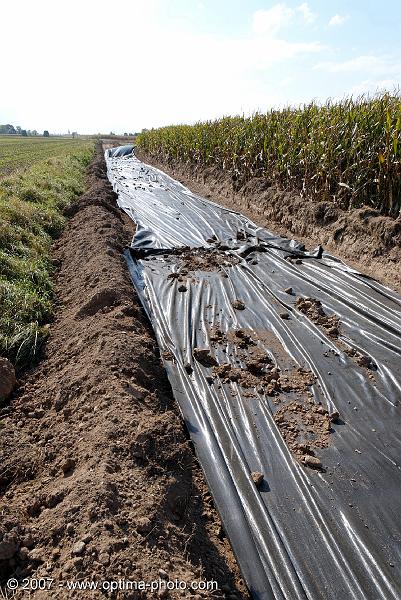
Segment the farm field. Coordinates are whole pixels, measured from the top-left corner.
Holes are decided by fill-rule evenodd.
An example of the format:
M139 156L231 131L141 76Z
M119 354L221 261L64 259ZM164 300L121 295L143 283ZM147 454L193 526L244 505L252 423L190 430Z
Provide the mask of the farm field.
M273 0L262 2L127 0L120 2L4 2L2 8L2 92L0 96L0 600L219 600L401 600L401 71L401 0L380 3L363 1Z
M161 575L188 581L200 579L214 582L219 588L199 597L245 599L256 570L243 563L244 531L231 521L237 490L249 491L256 503L235 509L257 524L252 512L264 501L278 523L284 513L305 573L316 555L298 547L299 532L308 516L300 520L292 508L308 501L296 481L300 472L312 480L333 539L342 540L337 521L329 519L331 500L318 485L326 476L333 479L333 494L349 493L348 480L354 477L354 450L338 446L355 424L363 434L357 443L365 473L375 473L384 488L392 477L391 466L377 474L370 462L371 431L382 426L377 412L359 422L365 396L356 387L368 388L373 402L396 393L377 367L385 352L389 370L394 368L398 318L396 295L355 274L348 274L328 256L320 257L276 237L258 228L269 209L257 176L235 191L214 167L185 170L190 187L222 205L209 204L129 156L105 164L100 144L91 163L94 148L89 142L65 157L51 157L3 178L0 183L2 219L1 276L3 345L0 352L16 365L20 380L11 400L0 405L2 467L0 471L0 490L8 502L0 535L15 542L7 559L0 561L0 583L11 577L40 577L46 573L56 580L81 579L105 580L115 573L151 581ZM353 492L344 510L353 523L352 503L373 522L368 500ZM212 456L247 456L235 466L208 458ZM182 414L191 425L197 459L187 439ZM218 195L206 186L219 174L224 193ZM256 228L238 212L245 206L255 211ZM286 402L295 394L296 400L296 432ZM311 418L315 424L309 444L299 443ZM228 446L220 454L221 433L234 426ZM147 275L132 289L131 267ZM313 407L314 370L320 383L315 392L322 406ZM347 575L335 573L335 585L348 588ZM273 196L294 209L291 191L280 196ZM311 573L310 584L319 598L320 581ZM265 570L260 570L262 595L269 585ZM190 323L194 336L188 351L187 329L180 324ZM179 167L171 161L159 165L172 173ZM134 243L131 259L123 260L123 250ZM202 421L207 418L212 436L204 436ZM336 476L339 451L343 459L340 478ZM248 535L245 552L255 552L252 540ZM59 589L54 597L64 599L67 591ZM322 537L321 553L331 551ZM379 336L376 345L371 341L371 329ZM141 243L149 244L142 262ZM344 541L344 556L354 554ZM152 315L153 332L144 311ZM306 529L314 530L315 514ZM42 361L34 361L43 346ZM229 407L226 415L215 406ZM330 580L332 570L320 576ZM344 420L338 425L337 408ZM376 307L383 307L380 322ZM346 400L352 388L352 405ZM239 211L227 213L225 205Z
M57 137L25 137L5 135L0 135L0 178L5 175L9 174L17 169L25 169L40 161L54 157L60 158L68 155L82 147L87 142L81 139L77 139Z

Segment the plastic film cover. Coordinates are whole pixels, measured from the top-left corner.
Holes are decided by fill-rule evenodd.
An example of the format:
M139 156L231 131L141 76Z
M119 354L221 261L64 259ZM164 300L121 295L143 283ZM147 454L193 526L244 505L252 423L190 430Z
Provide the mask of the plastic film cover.
M302 245L259 228L245 217L198 196L157 169L144 165L135 156L113 157L106 154L109 178L118 196L118 204L137 224L136 234L126 256L132 280L152 324L171 385L189 431L223 523L252 596L259 599L394 600L401 598L401 468L400 414L401 382L401 298L396 293L350 268L320 248L307 253Z

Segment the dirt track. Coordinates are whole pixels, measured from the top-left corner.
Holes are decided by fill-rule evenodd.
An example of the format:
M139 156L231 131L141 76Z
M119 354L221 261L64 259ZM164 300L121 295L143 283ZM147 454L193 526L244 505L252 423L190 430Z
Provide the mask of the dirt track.
M327 250L361 272L396 290L401 291L401 273L399 267L401 260L401 220L383 216L376 210L366 207L348 212L342 210L330 202L309 202L293 193L280 190L265 178L254 178L240 188L225 174L212 167L198 171L189 166L161 163L137 150L136 154L141 160L162 170L188 187L191 191L227 207L240 212L261 226L282 235L302 241L307 248L313 248L320 244Z
M25 375L8 408L2 410L0 489L2 496L2 520L0 524L0 574L2 583L10 577L49 577L59 581L128 579L149 581L167 577L188 582L199 579L218 580L220 592L151 593L121 592L106 595L113 598L193 597L246 598L238 568L215 511L200 469L195 459L160 361L154 337L131 285L121 252L133 234L132 224L116 207L114 194L106 178L101 148L89 171L89 190L68 212L72 220L55 248L55 260L59 266L56 291L59 307L57 318L50 328L50 337L44 358L36 369ZM64 588L53 587L51 598L104 597L101 592L67 592ZM33 593L34 598L49 598L49 591Z

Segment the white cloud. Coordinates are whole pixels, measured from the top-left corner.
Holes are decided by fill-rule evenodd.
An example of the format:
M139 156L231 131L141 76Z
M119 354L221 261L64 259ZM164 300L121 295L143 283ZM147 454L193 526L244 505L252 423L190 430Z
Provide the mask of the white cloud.
M331 26L339 26L345 23L348 19L348 18L349 17L337 14L330 18L328 25Z
M297 14L301 15L304 22L310 24L316 20L317 16L310 8L307 2L304 2L294 9L289 7L284 3L275 4L272 8L266 10L262 9L256 11L253 15L252 22L252 27L255 34L262 35L266 35L275 36L280 30L289 25Z
M257 34L266 34L275 35L280 29L289 24L295 13L294 9L289 8L284 4L280 3L267 10L258 10L253 14L252 23L253 31Z
M280 87L286 87L290 85L294 82L294 78L292 77L286 77L280 80L279 81L277 85Z
M360 56L341 62L322 62L315 65L314 69L320 70L324 70L331 73L366 73L378 75L381 75L387 78L388 76L401 73L401 58L388 56L384 57L372 55L360 55Z
M375 93L379 91L387 90L391 91L399 89L399 84L401 80L401 56L386 56L362 55L345 61L339 62L323 62L315 65L314 69L323 70L336 76L338 74L344 83L354 81L350 88L344 87L344 93L347 95L352 95L356 96L365 93Z
M310 24L316 21L317 17L316 13L312 12L307 2L304 2L295 9L300 12L302 14L303 18L306 23Z
M399 80L393 79L366 79L358 84L353 86L347 91L347 95L357 96L363 94L373 94L377 93L381 91L391 91L399 89Z

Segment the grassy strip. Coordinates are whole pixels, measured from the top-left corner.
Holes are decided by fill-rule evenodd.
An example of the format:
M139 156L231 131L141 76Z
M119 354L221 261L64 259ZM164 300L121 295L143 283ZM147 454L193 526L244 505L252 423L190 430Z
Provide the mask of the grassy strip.
M50 257L50 249L53 240L58 237L65 223L62 210L77 196L83 193L84 189L86 167L93 155L94 147L93 142L83 142L72 147L69 154L43 160L22 173L15 173L0 180L0 355L7 357L20 369L32 363L47 335L46 325L52 317L52 277L54 270Z
M368 205L387 215L399 216L401 207L401 94L383 93L374 97L347 98L340 102L329 101L323 106L312 103L296 109L272 110L266 114L256 114L251 117L229 117L197 124L173 126L143 132L137 139L139 147L157 159L170 162L177 161L194 166L215 166L228 173L238 187L253 177L264 177L284 188L293 190L314 201L332 201L342 208L350 209Z

